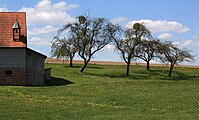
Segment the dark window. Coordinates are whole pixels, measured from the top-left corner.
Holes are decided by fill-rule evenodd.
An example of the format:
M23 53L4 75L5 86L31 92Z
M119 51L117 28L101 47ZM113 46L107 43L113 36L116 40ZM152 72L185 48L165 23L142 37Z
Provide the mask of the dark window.
M5 70L5 76L12 76L12 72L13 74L12 70Z

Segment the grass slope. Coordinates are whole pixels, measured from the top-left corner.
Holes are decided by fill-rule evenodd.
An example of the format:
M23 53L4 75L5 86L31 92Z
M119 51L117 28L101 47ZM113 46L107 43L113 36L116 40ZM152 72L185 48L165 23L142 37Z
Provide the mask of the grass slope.
M81 66L76 64L74 68L70 68L66 65L46 64L46 67L53 67L52 72L53 80L46 86L31 87L29 86L0 86L0 119L17 119L21 120L25 119L32 120L59 120L63 119L71 120L75 119L82 120L135 120L144 119L142 120L162 119L174 120L179 119L183 120L192 119L199 119L199 69L197 68L187 68L179 67L174 68L173 77L169 78L167 77L168 71L168 67L151 67L153 71L146 71L144 66L131 66L131 70L130 72L131 76L127 77L124 76L125 72L125 66L95 65L89 65L84 74L79 72Z

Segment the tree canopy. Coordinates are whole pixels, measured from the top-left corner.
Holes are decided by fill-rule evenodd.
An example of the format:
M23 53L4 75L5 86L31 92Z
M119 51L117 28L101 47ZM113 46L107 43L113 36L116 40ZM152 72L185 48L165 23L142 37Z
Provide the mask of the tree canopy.
M159 49L159 53L161 54L160 58L162 62L167 63L167 62L170 63L170 68L169 75L167 76L171 77L172 72L174 65L178 65L180 63L185 62L183 61L190 62L194 60L194 56L190 54L190 51L183 49L179 48L176 44L175 46L171 41L166 41L163 43L159 44L158 49Z
M66 39L66 38L61 39L57 36L53 38L52 43L51 50L52 48L51 52L52 56L58 58L69 58L70 60L70 67L74 66L73 65L72 62L76 52L77 52L76 41L74 38L70 38Z
M136 57L140 58L141 59L147 63L147 70L150 70L150 61L152 60L156 57L158 57L157 54L158 50L157 52L157 45L159 44L159 40L158 39L148 40L144 39L143 41L142 39L136 50Z
M90 60L95 53L103 48L112 41L111 35L112 36L114 36L114 31L113 30L116 26L111 23L108 19L104 18L87 18L83 16L79 16L79 22L66 24L63 28L59 30L59 34L60 33L66 30L69 30L70 36L71 37L77 40L76 45L77 45L78 55L84 60L84 64L82 67L81 72L83 72L87 65Z
M129 71L132 60L139 59L144 60L147 64L147 70L150 70L150 61L156 58L160 58L161 61L165 63L170 63L170 67L169 76L171 75L174 65L187 61L189 62L194 60L194 56L192 56L188 50L179 48L178 46L174 45L171 41L167 41L163 42L160 40L152 37L151 33L146 26L142 23L135 23L132 28L127 29L123 29L120 25L111 23L109 20L103 17L96 18L92 18L86 17L81 15L77 17L79 19L75 22L65 24L64 27L58 30L58 35L52 39L52 45L52 52L51 50L52 55L58 57L56 58L61 58L66 57L70 59L70 66L72 66L72 60L76 53L83 59L84 63L80 71L82 74L87 65L93 57L95 53L101 50L107 45L113 42L117 51L120 53L123 59L126 64L126 76L129 76ZM65 31L67 31L66 37L59 39L60 35Z
M132 59L136 57L136 51L138 47L138 45L142 42L142 38L145 37L149 37L147 38L151 37L151 33L150 32L144 25L139 23L136 23L134 24L132 29L126 29L124 32L124 38L115 38L113 37L114 40L116 44L116 47L121 54L123 59L126 63L127 65L126 72L126 76L129 76L129 70L130 64Z

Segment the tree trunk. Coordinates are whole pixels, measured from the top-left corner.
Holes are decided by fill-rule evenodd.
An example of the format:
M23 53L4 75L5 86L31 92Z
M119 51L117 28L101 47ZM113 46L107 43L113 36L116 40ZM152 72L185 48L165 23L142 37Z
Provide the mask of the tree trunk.
M130 66L131 57L128 57L127 65L126 72L126 76L129 76L129 72Z
M83 73L85 68L86 68L87 64L88 64L89 60L84 60L84 65L82 67L80 72Z
M170 67L169 76L170 77L171 77L172 71L174 66L175 65L171 63Z
M73 58L70 58L70 67L73 67Z
M126 76L129 76L129 73L130 63L127 63L126 74Z
M147 63L147 70L150 70L150 64L148 60Z

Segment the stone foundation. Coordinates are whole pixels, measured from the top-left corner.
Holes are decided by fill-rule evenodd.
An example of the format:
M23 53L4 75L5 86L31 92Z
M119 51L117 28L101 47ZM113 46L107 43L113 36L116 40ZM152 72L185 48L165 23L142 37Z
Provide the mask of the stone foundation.
M0 85L26 85L26 68L0 68Z

